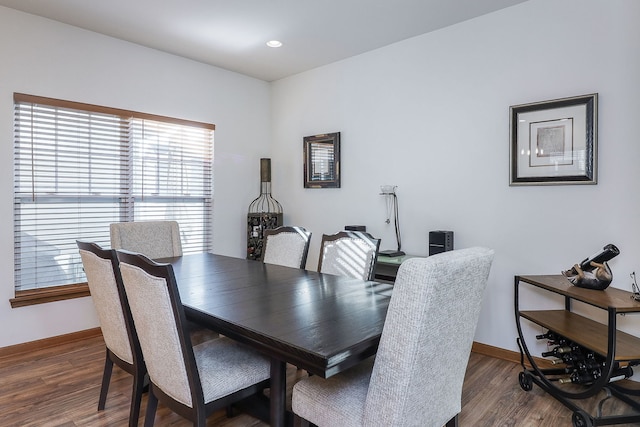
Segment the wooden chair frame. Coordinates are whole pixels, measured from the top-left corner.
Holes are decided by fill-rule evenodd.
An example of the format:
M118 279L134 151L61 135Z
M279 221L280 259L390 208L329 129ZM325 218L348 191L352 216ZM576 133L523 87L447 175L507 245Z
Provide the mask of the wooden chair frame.
M312 233L304 228L296 226L283 226L272 229L266 229L263 234L264 238L263 258L267 251L269 238L267 237L283 233L296 233L305 239L305 244L302 257L299 268L304 269L306 266L307 259Z
M375 266L381 240L375 238L370 234L366 232L352 231L341 231L332 235L323 234L320 247L320 251L318 265L318 272L322 271L323 260L324 256L324 251L326 244L335 242L342 239L358 239L367 242L371 247L375 247L375 253L365 280L372 280L374 276Z
M165 279L172 308L177 324L178 336L183 357L184 358L193 407L188 406L176 400L164 392L150 380L150 389L144 427L153 427L157 406L159 401L181 416L193 422L195 426L202 427L206 426L206 418L219 409L226 408L229 415L229 405L259 393L264 389L269 387L270 380L266 380L211 402L205 403L202 386L195 359L186 316L180 298L177 284L172 266L166 263L157 263L143 255L126 251L116 251L120 262L138 267L150 275Z
M133 377L133 383L129 421L129 427L137 426L140 412L142 394L147 380L147 372L128 302L124 289L120 273L116 251L104 249L92 242L76 241L79 250L83 250L94 254L101 259L110 260L112 265L123 315L125 321L126 331L133 358L133 364L120 358L107 347L102 381L98 405L98 411L104 410L114 363Z

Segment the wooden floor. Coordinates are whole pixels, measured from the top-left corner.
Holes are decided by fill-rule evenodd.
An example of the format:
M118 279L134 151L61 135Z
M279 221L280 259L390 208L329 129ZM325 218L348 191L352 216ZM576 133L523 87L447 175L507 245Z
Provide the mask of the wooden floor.
M115 366L105 410L100 412L96 410L104 357L104 344L101 338L90 338L83 341L37 351L28 355L0 358L0 426L40 427L55 426L126 426L129 408L131 377ZM469 363L463 393L463 408L460 418L460 426L571 426L571 412L535 386L531 392L522 391L518 383L520 365L473 353ZM243 427L268 425L246 415L238 415L232 418L226 418L223 410L208 419L209 426ZM187 426L191 424L159 405L155 426ZM604 414L629 413L629 409L611 399L603 407ZM288 381L291 385L296 378L306 374L291 367L288 371ZM587 409L592 415L600 398L588 401ZM141 426L146 402L146 394L142 404Z

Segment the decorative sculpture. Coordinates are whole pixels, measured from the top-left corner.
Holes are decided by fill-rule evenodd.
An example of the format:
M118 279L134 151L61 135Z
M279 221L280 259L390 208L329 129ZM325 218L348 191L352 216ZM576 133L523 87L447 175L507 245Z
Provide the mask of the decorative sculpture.
M591 266L595 268L595 270L589 271L584 271L581 269L579 264L575 264L573 268L562 273L575 286L589 289L602 290L606 289L612 281L612 273L607 263L599 263L591 262Z
M603 290L607 288L612 281L612 273L607 263L611 259L620 253L618 248L612 244L608 244L598 253L584 260L580 263L574 265L571 269L563 271L562 274L569 279L572 284L578 287L597 290Z
M261 187L259 196L251 202L248 210L247 221L247 259L262 261L262 252L264 241L264 237L263 233L265 229L276 228L283 225L283 210L281 204L271 196L271 159L267 158L260 158L260 183Z

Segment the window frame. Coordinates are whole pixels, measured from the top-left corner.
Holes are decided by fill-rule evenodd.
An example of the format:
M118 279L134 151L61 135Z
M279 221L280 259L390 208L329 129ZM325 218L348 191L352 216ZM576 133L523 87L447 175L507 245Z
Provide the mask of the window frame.
M158 115L96 105L19 93L14 93L14 107L20 103L42 104L51 107L55 107L121 116L129 120L148 120L173 125L187 126L193 128L199 128L215 132L215 124L199 122ZM66 284L21 290L16 288L16 283L14 282L15 297L10 299L10 303L13 308L55 301L84 297L90 295L86 282ZM208 201L209 206L213 206L213 135L211 135L209 182L210 190ZM16 200L20 198L14 184L13 199ZM209 237L205 243L206 248L210 249L211 241ZM16 233L16 218L11 223ZM212 212L208 218L209 226L211 226ZM16 264L14 259L14 281L16 272ZM14 151L16 148L17 135L14 139ZM132 164L129 169L129 174L134 169ZM181 197L170 197L175 201ZM14 246L17 238L14 233ZM14 175L14 180L18 179L18 175Z

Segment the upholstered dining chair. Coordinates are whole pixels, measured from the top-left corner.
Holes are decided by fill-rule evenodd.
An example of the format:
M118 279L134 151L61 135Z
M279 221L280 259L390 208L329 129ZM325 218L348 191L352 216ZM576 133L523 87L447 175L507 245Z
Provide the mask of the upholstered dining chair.
M76 241L79 250L91 295L98 317L102 333L106 346L106 355L98 407L99 412L104 409L114 363L122 369L133 376L133 384L129 420L129 427L137 426L146 374L146 369L141 350L120 276L116 251L103 249L95 243Z
M269 386L270 370L269 359L226 337L211 340L192 346L186 322L185 312L181 302L175 277L170 264L158 264L143 255L118 250L121 274L148 371L150 384L145 423L146 427L153 426L158 400L181 416L193 422L194 426L205 426L207 417L215 411L250 396L261 392Z
M312 233L302 227L292 226L283 226L273 229L266 229L264 233L263 263L274 264L297 268L305 268Z
M179 225L177 221L164 220L160 221L122 222L110 224L111 248L118 250L125 250L143 254L152 259L182 256L183 254ZM217 337L218 334L192 322L188 322L191 332L191 339L198 342Z
M305 425L310 422L318 426L414 426L429 427L456 426L461 408L462 386L494 252L485 248L471 248L446 252L426 258L413 258L401 263L393 290L377 354L359 365L327 379L314 376L303 379L293 386L292 407L298 424Z
M318 272L344 276L368 280L372 280L380 244L380 239L376 239L367 232L342 231L332 235L323 234L321 244L318 266Z
M174 221L141 221L137 222L123 222L110 224L110 231L111 245L112 249L122 249L143 254L152 259L180 256L183 254L179 226L178 222Z

